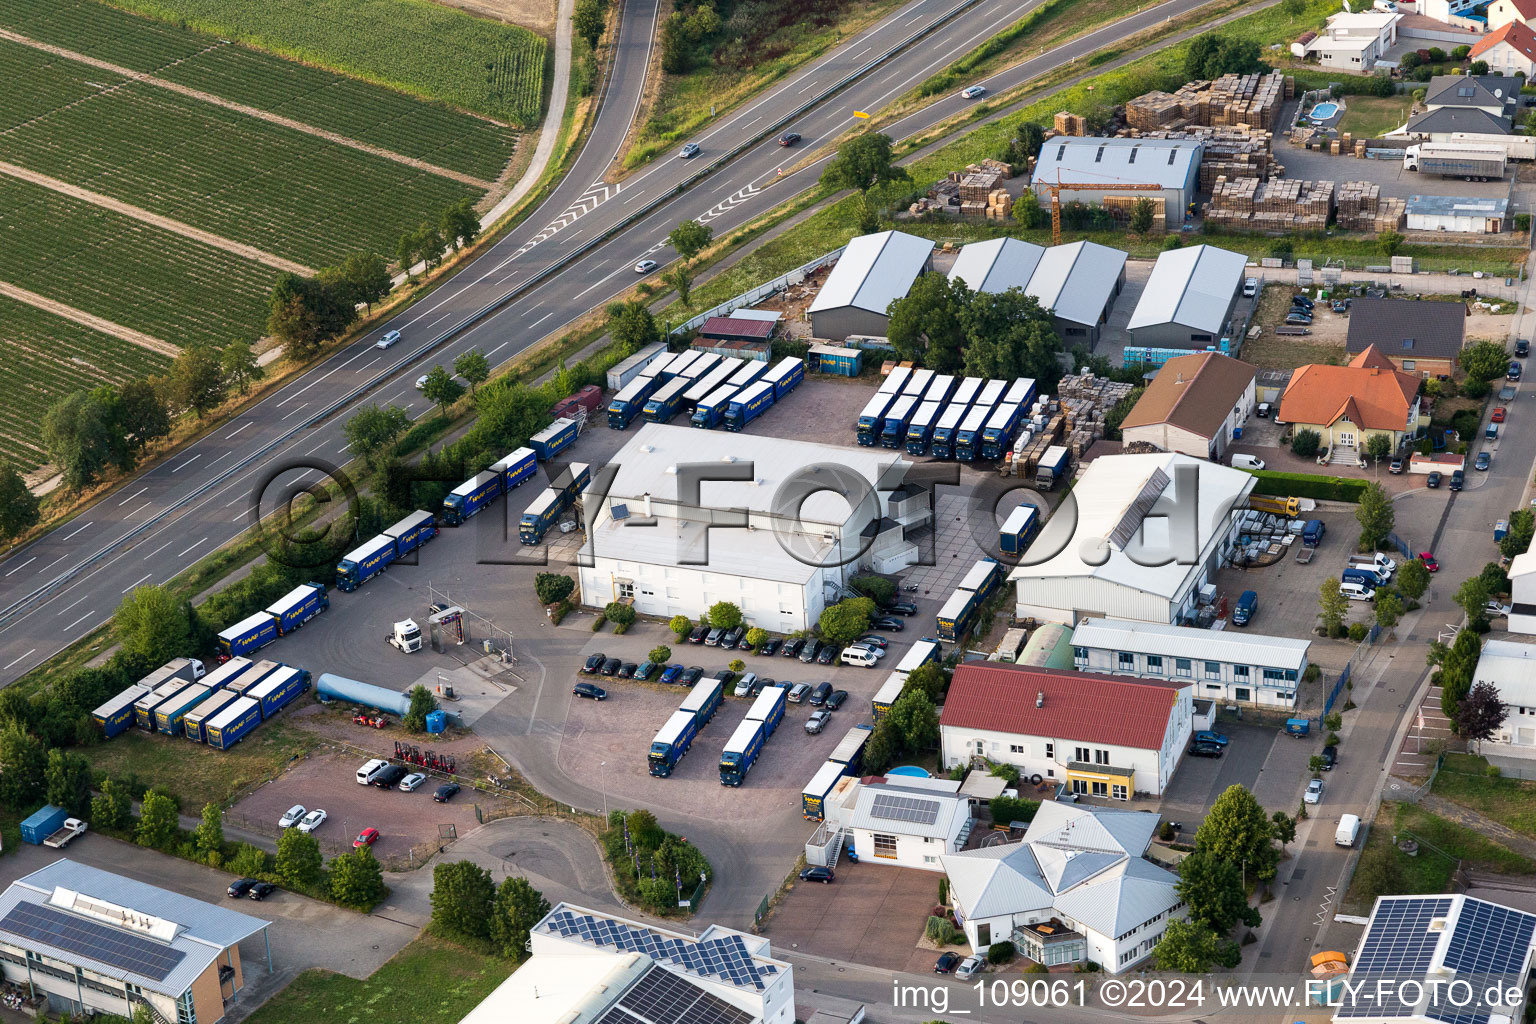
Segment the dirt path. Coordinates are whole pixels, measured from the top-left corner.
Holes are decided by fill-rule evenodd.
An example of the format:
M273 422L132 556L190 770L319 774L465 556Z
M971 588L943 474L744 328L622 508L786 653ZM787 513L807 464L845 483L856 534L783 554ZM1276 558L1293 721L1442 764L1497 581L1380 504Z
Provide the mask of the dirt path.
M253 247L236 242L181 222L0 160L0 173L89 203L239 256L282 270L308 277L316 274L313 269Z
M242 104L66 49L39 41L1 28L0 38L96 68L134 81L168 90L184 96L330 141L337 144L456 181L486 191L493 189L493 183L368 144L279 115Z
M179 348L162 340L139 332L0 280L0 295L38 308L149 350L174 358L180 354Z

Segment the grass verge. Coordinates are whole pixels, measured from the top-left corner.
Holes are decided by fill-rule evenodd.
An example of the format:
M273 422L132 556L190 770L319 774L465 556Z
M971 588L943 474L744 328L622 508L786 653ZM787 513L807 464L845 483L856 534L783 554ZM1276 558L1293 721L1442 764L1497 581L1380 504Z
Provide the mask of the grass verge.
M141 783L177 795L185 812L194 814L208 801L225 807L260 784L279 775L291 760L303 756L318 746L318 739L284 721L267 722L230 750L219 751L207 746L131 729L107 743L76 749L89 760L97 777L108 776L120 780L136 779Z
M1377 896L1387 894L1413 895L1450 892L1451 878L1459 863L1464 867L1504 874L1525 874L1536 870L1536 863L1488 839L1414 805L1385 805L1370 831L1342 908L1353 913L1368 913ZM1393 845L1393 837L1410 834L1421 842L1416 855L1410 856Z
M1484 758L1471 754L1447 753L1441 770L1436 777L1431 791L1437 795L1467 807L1524 835L1536 838L1536 782L1486 775L1488 764Z

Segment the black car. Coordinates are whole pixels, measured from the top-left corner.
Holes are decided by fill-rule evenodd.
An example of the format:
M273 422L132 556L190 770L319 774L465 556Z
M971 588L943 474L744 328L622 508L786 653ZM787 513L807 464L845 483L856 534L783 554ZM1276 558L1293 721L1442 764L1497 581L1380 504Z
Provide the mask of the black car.
M687 637L687 641L692 644L703 644L710 630L707 625L694 626Z
M743 638L746 631L744 626L738 626L728 630L720 640L719 645L724 648L736 648Z
M1296 305L1304 306L1308 309L1312 309L1315 305L1314 300L1305 295L1299 294L1292 296L1291 302Z
M1220 758L1223 754L1223 748L1218 743L1204 742L1196 742L1191 744L1188 750L1189 756L1198 757Z
M795 657L800 653L806 642L804 638L791 638L784 641L780 651L781 655L785 657Z
M831 693L833 688L830 682L823 682L818 684L811 693L809 699L809 705L819 707L824 705Z
M839 689L832 692L825 701L825 707L829 710L837 710L845 703L849 696L846 690Z
M704 668L697 666L691 666L684 671L681 680L681 684L691 687L699 682L702 678L704 674Z
M917 609L915 605L909 602L895 602L884 607L882 611L889 615L912 616L917 613Z
M1449 483L1449 489L1454 492L1459 491L1463 489L1465 477L1463 470L1456 470L1452 472Z
M714 673L712 678L716 679L721 683L723 687L731 682L734 677L734 673L729 669L722 669Z
M638 667L635 672L633 678L637 680L644 681L649 680L660 669L665 667L647 660Z
M230 884L227 889L227 896L235 898L247 897L250 892L258 883L257 879L247 877L238 879Z
M875 633L868 633L856 639L855 643L863 644L884 649L888 647L888 639Z
M392 789L410 773L408 768L398 765L389 765L372 778L372 785L382 789Z
M961 960L961 956L957 953L952 951L946 951L938 958L934 970L938 974L952 974Z
M1433 471L1428 474L1426 481L1426 486L1430 489L1439 489L1442 479L1442 475L1437 471Z
M777 139L778 144L782 146L791 146L799 142L802 137L799 133L792 131L785 131Z
M578 682L573 689L573 695L601 701L605 699L607 695L606 690L594 684L586 682Z
M832 665L840 651L836 644L823 644L817 655L817 663L824 665Z
M1331 771L1334 767L1337 760L1337 747L1331 744L1324 747L1321 755L1322 759L1322 769L1325 771Z
M755 679L750 692L750 696L755 697L759 695L766 687L776 685L775 681L772 677L759 676Z
M736 649L748 651L752 650L752 645L747 638L748 630L743 629L742 634L736 645Z
M609 658L603 664L601 668L601 675L608 677L612 677L618 674L623 665L622 660L617 658Z
M904 625L900 619L889 617L881 617L871 621L870 625L872 629L888 632L900 632L904 630Z
M1528 356L1530 351L1530 343L1528 339L1521 338L1516 340L1514 352L1516 356L1522 358Z
M778 653L783 642L778 638L771 638L765 641L757 653L764 656L772 656Z
M634 678L639 667L637 663L633 662L625 662L620 669L617 676L622 679L630 679Z
M813 866L805 869L799 874L800 880L821 882L828 885L834 881L835 875L832 868L823 866Z
M608 659L606 655L602 653L596 653L589 656L586 660L581 671L586 674L595 674L600 670Z
M799 654L799 660L806 664L811 664L815 661L823 645L821 641L811 638L806 641Z
M434 793L433 798L435 802L444 803L448 802L455 795L460 791L460 785L456 783L450 782L438 787Z
M263 881L259 881L254 884L249 891L248 898L255 901L262 901L264 898L277 890L277 886L275 884Z

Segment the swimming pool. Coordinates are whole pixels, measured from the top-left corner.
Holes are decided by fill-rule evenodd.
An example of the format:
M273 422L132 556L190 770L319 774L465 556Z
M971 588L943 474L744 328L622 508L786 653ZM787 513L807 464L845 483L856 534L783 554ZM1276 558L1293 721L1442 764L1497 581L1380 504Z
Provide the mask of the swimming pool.
M1338 113L1338 104L1333 102L1326 102L1315 105L1308 114L1313 120L1324 121L1331 119Z

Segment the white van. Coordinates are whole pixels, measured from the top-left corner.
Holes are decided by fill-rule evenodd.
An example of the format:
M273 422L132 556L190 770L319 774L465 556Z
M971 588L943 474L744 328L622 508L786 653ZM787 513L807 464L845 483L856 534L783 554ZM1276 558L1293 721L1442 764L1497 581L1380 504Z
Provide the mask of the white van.
M1238 453L1232 456L1231 463L1232 468L1259 471L1264 470L1266 465L1263 460L1251 455Z
M1353 814L1345 814L1340 818L1335 837L1336 846L1353 847L1360 829L1360 820L1358 816Z
M359 768L356 774L356 781L362 785L369 785L385 769L389 766L389 762L382 759L371 759Z
M1350 600L1361 601L1370 601L1374 599L1375 589L1358 582L1344 582L1340 584L1340 593Z
M843 664L861 667L873 667L877 664L878 658L873 651L863 648L851 648L843 651L840 658Z

